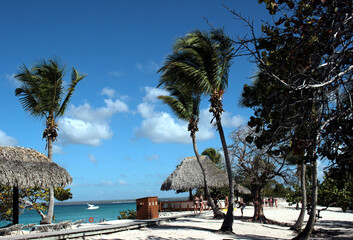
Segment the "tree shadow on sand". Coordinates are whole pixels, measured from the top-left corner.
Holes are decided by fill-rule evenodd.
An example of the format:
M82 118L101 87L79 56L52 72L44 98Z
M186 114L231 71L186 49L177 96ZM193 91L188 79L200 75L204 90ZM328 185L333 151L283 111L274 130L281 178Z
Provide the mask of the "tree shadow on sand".
M280 222L274 220L268 219L266 217L266 221L254 220L253 221L253 217L236 217L233 219L245 222L249 222L263 224L276 225L284 227L291 227L293 224L290 223Z
M250 240L279 240L283 238L270 237L255 235L247 234L243 235L239 235L235 233L231 234L224 233L217 231L219 230L210 229L205 227L193 226L189 226L175 225L171 226L167 225L162 225L158 226L152 226L147 228L153 229L164 230L168 231L169 230L174 230L176 229L185 231L192 230L204 231L208 233L213 233L218 235L222 237L223 240L243 239ZM163 237L152 235L142 238L137 237L136 239L139 240L139 239L154 240L194 240L199 239L201 238L185 237L187 238L173 237ZM111 240L123 240L120 238L115 238ZM103 239L95 239L98 240L103 240L106 238L101 238ZM190 220L190 222L196 222L191 220ZM224 237L221 236L224 235Z
M353 223L352 221L343 221L323 220L319 220L316 225L316 229L313 231L312 236L315 237L327 239L352 239L352 235ZM339 235L342 235L338 237L335 237Z

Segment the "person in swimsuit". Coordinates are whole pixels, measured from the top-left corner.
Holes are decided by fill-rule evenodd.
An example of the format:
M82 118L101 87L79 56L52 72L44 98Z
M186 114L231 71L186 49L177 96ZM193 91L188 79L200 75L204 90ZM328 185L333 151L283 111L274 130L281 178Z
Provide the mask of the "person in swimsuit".
M199 203L199 199L196 195L193 202L194 206L194 212L196 215L198 207Z

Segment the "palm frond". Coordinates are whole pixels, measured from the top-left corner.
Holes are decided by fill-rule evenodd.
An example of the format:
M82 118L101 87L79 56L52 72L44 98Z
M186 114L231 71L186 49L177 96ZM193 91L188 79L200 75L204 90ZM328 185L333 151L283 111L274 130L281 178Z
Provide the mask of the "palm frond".
M176 98L174 97L164 95L158 96L159 100L160 98L164 103L168 105L177 117L183 120L189 120L191 116L190 117L191 113L188 111L187 106L183 105L183 103Z
M55 116L54 119L59 116L63 116L66 109L70 100L71 96L72 96L76 86L85 76L86 78L86 74L82 75L74 68L72 68L71 77L71 83L68 89L68 92L65 98Z
M43 60L29 70L24 64L20 69L20 73L14 77L22 83L21 87L17 88L15 92L15 95L20 97L20 102L24 109L33 116L40 117L51 117L54 119L58 116L62 116L77 83L83 79L84 75L79 75L75 69L73 69L71 84L67 90L67 94L63 102L62 100L65 90L63 78L65 74L65 68L60 65L57 60L49 60L47 61Z

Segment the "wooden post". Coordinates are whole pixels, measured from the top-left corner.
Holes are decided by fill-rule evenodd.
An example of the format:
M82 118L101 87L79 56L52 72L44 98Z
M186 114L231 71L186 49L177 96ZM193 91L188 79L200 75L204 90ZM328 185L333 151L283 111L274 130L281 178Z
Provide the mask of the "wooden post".
M18 224L19 222L19 191L17 187L13 187L13 224Z
M190 187L189 192L189 200L192 201L193 199L192 193L192 189Z

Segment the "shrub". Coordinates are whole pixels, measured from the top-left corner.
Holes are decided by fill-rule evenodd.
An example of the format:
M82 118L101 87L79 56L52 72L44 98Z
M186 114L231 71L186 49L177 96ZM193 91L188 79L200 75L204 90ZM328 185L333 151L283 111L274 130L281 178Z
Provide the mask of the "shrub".
M120 216L118 216L119 221L121 219L136 219L137 215L136 211L134 210L128 210L126 211L119 211Z

